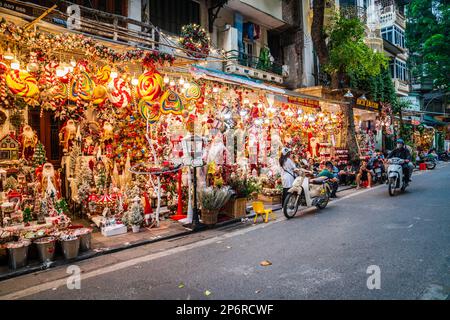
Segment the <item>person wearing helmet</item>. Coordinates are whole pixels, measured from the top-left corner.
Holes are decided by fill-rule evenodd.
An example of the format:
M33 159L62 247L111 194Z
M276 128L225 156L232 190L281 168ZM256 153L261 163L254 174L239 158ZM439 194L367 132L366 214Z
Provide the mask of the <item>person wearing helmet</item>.
M284 147L282 149L281 156L279 160L279 164L281 168L281 174L283 190L282 197L282 206L289 190L291 188L296 177L297 168L294 162L291 157L291 149Z
M412 162L411 164L412 158L411 153L407 147L406 147L403 139L399 139L395 142L397 143L396 149L395 149L389 154L388 159L396 157L405 160L405 162L403 165L403 173L407 182L411 182L411 176L413 168Z

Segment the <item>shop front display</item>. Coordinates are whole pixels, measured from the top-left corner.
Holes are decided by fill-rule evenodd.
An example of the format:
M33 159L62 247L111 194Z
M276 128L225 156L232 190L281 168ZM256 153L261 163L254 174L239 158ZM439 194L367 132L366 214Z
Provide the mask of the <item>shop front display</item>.
M36 248L51 248L58 241L66 259L73 259L82 248L86 248L86 235L96 231L106 238L115 236L157 231L165 221L174 221L182 225L192 223L198 208L202 223L213 224L222 219L238 219L247 216L247 201L257 199L279 204L282 191L278 161L280 147L289 146L296 157L317 162L333 160L344 164L347 152L341 142L342 115L325 102L280 93L260 83L240 83L231 78L215 79L197 74L197 60L176 57L157 51L125 48L117 50L84 35L43 33L27 30L3 20L0 24L2 50L12 54L0 56L0 107L6 118L2 125L3 136L0 140L0 199L1 209L0 246L6 250L27 250L29 243ZM203 44L193 55L197 59L209 54L203 39L194 39ZM183 46L192 47L190 32L197 30L196 26L187 28ZM55 138L51 143L41 137L49 129ZM58 121L48 125L43 120L48 113ZM33 122L31 116L35 110L41 115L41 121ZM12 123L12 114L21 113L22 120Z

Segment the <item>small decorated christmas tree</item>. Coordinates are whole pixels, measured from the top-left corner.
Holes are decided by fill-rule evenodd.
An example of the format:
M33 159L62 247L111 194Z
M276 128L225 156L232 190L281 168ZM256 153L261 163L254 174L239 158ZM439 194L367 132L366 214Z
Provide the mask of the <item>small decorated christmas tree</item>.
M143 207L141 203L141 199L138 197L133 198L133 203L131 207L124 215L122 219L123 223L127 225L128 226L140 226L144 220L143 215L144 212Z
M33 166L36 167L37 167L45 163L46 161L46 152L44 147L42 143L39 142L36 146L35 149L32 160L33 160Z
M32 213L31 208L27 206L24 210L23 213L23 221L26 225L27 224L32 221L33 217L32 218Z
M42 224L45 223L45 217L49 215L48 204L47 200L48 199L44 198L40 200L40 208L38 218L38 224Z

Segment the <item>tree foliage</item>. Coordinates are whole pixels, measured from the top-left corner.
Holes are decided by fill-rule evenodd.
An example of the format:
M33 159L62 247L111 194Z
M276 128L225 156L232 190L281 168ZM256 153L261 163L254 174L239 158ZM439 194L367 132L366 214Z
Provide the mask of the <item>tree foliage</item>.
M423 78L424 77L432 79L435 88L449 90L450 84L450 2L447 0L412 0L407 9L406 45L409 49L411 54L409 59L410 69L413 77Z
M382 69L387 66L387 59L382 53L376 52L369 47L364 41L365 33L365 28L363 23L357 18L348 18L338 15L334 20L328 32L329 36L329 59L324 69L331 75L337 75L340 79L344 76L348 79L352 77L356 77L360 79L365 79L379 75Z

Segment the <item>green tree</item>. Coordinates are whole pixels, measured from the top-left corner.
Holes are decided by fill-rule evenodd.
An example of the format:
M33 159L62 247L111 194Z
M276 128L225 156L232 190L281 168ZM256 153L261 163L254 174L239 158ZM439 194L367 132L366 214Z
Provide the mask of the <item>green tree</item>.
M450 2L447 0L412 0L407 7L406 44L411 54L408 62L412 76L420 79L427 78L432 79L434 88L439 89L449 90L450 84L450 23Z
M46 161L46 152L44 147L42 143L39 142L36 146L33 156L33 163L34 167L37 167L45 163Z
M364 43L365 31L365 27L362 21L355 17L337 14L331 22L330 26L327 30L323 30L323 25L325 0L315 0L313 3L313 11L312 36L313 44L322 68L331 78L331 88L336 89L350 87L352 79L367 80L380 74L381 70L387 66L387 58L381 53L376 52ZM353 105L350 106L342 105L341 110L343 114L343 124L345 129L343 137L349 151L349 156L352 160L360 158L357 145L354 120Z

